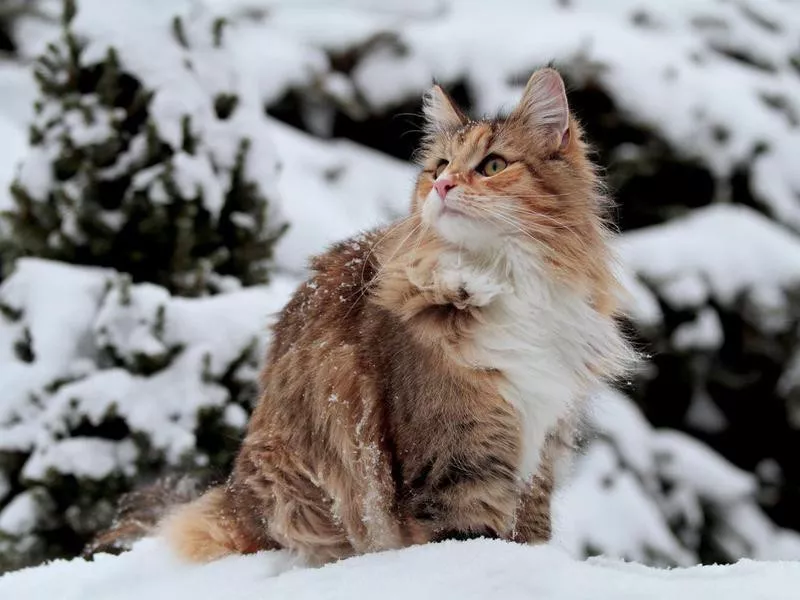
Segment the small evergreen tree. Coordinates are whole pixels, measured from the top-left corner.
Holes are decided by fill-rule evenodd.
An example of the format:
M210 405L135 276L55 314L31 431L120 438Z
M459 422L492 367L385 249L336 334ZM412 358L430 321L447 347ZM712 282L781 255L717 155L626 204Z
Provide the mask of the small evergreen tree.
M11 188L16 207L5 215L11 231L3 252L6 262L20 256L36 256L81 264L111 267L131 275L134 281L151 281L181 295L198 295L240 283L247 285L265 282L274 243L284 229L268 209L268 191L248 176L251 140L234 127L224 130L237 110L239 99L235 93L219 92L207 99L210 124L198 124L189 112L180 116L180 139L169 139L151 107L164 88L154 88L128 69L115 48L109 46L103 60L87 59L86 44L71 28L76 12L75 0L65 0L61 39L50 44L34 69L41 95L35 106L36 118L30 129L31 150ZM201 69L201 61L192 61L192 46L181 18L173 20L173 42L182 48L183 63L170 66L177 71ZM221 48L223 23L217 20L201 32L212 47ZM209 133L233 134L234 143L217 149Z
M198 12L192 20L154 21L147 37L134 33L122 40L81 21L74 0L65 0L61 34L34 65L40 92L30 133L30 148L11 187L14 206L0 218L0 265L7 278L0 285L0 379L5 386L0 415L0 572L59 556L76 554L96 532L109 524L119 494L171 468L215 475L226 472L247 419L264 341L258 324L265 313L278 308L271 287L238 288L267 281L273 245L285 228L274 209L277 162L270 146L258 91L235 86L243 80L223 44L225 23ZM199 296L234 289L232 293L188 300L177 296ZM115 269L89 269L64 262ZM128 13L140 0L128 0ZM42 312L32 307L44 298Z

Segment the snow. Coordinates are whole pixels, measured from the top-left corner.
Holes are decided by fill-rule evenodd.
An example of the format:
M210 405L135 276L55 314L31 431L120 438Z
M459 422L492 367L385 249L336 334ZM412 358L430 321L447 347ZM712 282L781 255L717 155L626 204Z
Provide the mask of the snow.
M0 146L0 211L11 209L12 203L9 187L15 174L17 164L27 151L27 137L25 125L32 112L33 82L29 72L12 62L0 60L0 138L3 142Z
M81 559L54 562L46 566L19 571L0 577L0 597L33 600L130 600L144 598L152 600L194 600L262 598L325 599L471 599L486 598L560 600L606 600L661 599L706 600L711 597L723 597L729 600L794 599L800 582L800 563L741 561L735 565L662 570L609 559L574 560L553 546L532 547L496 541L445 542L361 556L316 569L303 568L284 552L267 552L249 556L230 557L205 565L183 565L157 540L143 540L130 552L120 556L98 555L91 563Z
M707 351L717 350L723 344L723 335L722 326L716 311L710 308L703 308L694 321L683 323L677 327L673 334L673 346L680 351L694 350Z
M695 429L709 433L719 433L725 430L728 425L728 421L724 414L716 405L705 390L701 390L694 394L688 411L686 417L687 424Z
M38 448L27 461L21 475L29 481L43 481L51 471L65 475L73 475L78 478L101 480L117 472L123 472L130 476L134 474L133 464L139 452L131 440L116 442L92 438L75 437L55 442L51 445Z
M131 475L138 455L129 442L114 443L92 438L59 440L84 419L97 426L110 415L122 416L133 431L145 434L154 449L164 452L169 462L176 464L195 447L194 431L199 413L206 408L224 408L229 399L227 391L216 382L240 359L260 359L268 339L266 328L270 315L279 312L298 283L294 278L276 277L270 286L255 287L213 297L194 299L172 298L167 291L152 284L132 285L112 271L72 266L36 259L23 259L0 289L0 303L20 313L18 321L0 318L0 377L5 385L0 411L0 450L33 451L22 470L25 478L40 481L49 470L98 480L116 471ZM34 359L29 363L18 361L13 349L27 330ZM170 367L149 375L137 374L141 358L168 363ZM132 371L106 367L98 357L109 350ZM225 409L227 422L243 426L242 408Z
M660 431L653 440L656 453L662 457L661 469L674 481L685 483L692 487L704 501L717 503L734 502L741 498L754 495L756 484L753 476L724 461L707 447L688 435L675 431Z
M19 535L27 533L34 530L38 520L38 514L39 510L35 492L31 489L16 496L0 513L0 530L12 535Z
M681 432L655 429L629 399L619 392L608 389L591 400L588 424L597 432L584 454L578 458L568 483L558 492L554 504L556 543L572 556L596 553L649 564L689 566L698 562L696 532L702 527L708 537L704 542L716 545L730 557L747 556L760 559L800 559L800 533L775 528L757 504L757 487L755 477L734 466L703 444ZM674 527L675 523L684 523L686 527Z
M584 552L617 557L666 565L676 564L687 566L694 562L692 554L683 548L668 527L656 500L648 495L633 472L619 472L618 457L610 445L596 441L579 463L574 474L574 480L561 495L555 511L560 515L558 534L564 547L575 557Z
M765 332L784 332L791 323L791 292L800 286L800 242L789 228L800 229L799 129L790 122L800 114L800 84L790 62L800 28L800 12L776 0L721 2L714 0L571 2L495 0L489 8L477 0L323 4L264 0L82 1L75 27L92 40L87 55L102 57L109 43L118 45L124 64L158 90L153 109L161 134L180 147L180 115L190 114L192 132L212 142L199 156L179 155L175 161L177 181L190 196L199 185L213 214L221 204L216 167L231 167L242 132L254 141L246 172L265 190L276 190L274 205L292 226L275 248L280 274L268 285L192 300L176 298L154 285L131 284L127 302L119 273L24 259L0 288L0 303L21 314L17 320L0 316L0 449L24 454L23 474L34 487L21 492L0 472L0 502L15 493L0 513L0 531L20 536L40 528L43 480L54 474L99 481L111 474L131 475L141 457L131 442L66 436L83 421L96 427L115 414L175 466L193 452L198 413L221 408L225 424L243 429L247 413L218 382L243 354L257 358L238 367L242 379L252 381L269 334L265 328L304 274L307 258L333 242L406 212L415 176L414 167L344 140L321 140L263 116L263 108L293 90L305 91L307 118L324 134L331 118L312 99L327 93L347 115L379 114L420 95L435 77L446 83L465 81L479 112L492 112L517 100L525 74L552 59L575 81L594 79L635 123L658 132L685 157L699 157L720 181L742 165L752 165L751 183L758 198L788 229L745 207L717 204L664 224L629 233L619 241L626 308L642 330L662 326L662 307L693 314L672 333L671 344L680 351L713 353L721 346L723 333L716 307L732 308L744 299L746 315ZM527 548L487 541L442 544L351 559L319 570L301 569L285 552L234 558L202 567L182 565L157 542L149 539L124 556L62 562L0 577L0 598L91 598L342 597L452 597L621 598L794 597L800 582L797 563L740 563L734 566L660 570L608 560L577 561L570 558L592 552L665 566L697 563L700 525L725 557L800 559L800 535L775 527L757 504L755 479L682 433L654 429L628 397L609 391L597 398L589 418L596 433L557 500L556 541L548 548ZM23 154L33 92L28 68L0 61L0 209L10 204L6 189ZM36 197L49 188L48 153L29 150L20 175ZM725 425L713 402L696 391L691 419L709 431ZM215 92L238 93L241 102L230 122L217 123L210 100ZM53 26L25 20L23 54L30 56ZM69 131L81 144L102 140L107 122L89 128L74 118ZM224 51L214 48L207 30L215 15L228 16ZM191 54L174 42L169 24L174 13L183 12ZM161 167L137 174L137 183L158 198ZM791 395L800 381L800 353L780 383L785 396ZM144 154L142 138L106 172L109 177ZM351 72L333 70L330 52L359 55ZM725 48L750 55L770 69L745 64L723 53ZM30 336L33 362L20 361L14 346ZM141 367L142 361L168 365L151 373Z
M730 307L742 293L760 290L789 290L800 284L800 240L790 232L750 208L736 205L715 205L694 211L689 215L664 224L626 233L618 246L624 263L648 283L660 289L673 289L677 282L685 282L688 276L693 289L687 294L687 284L681 283L684 293L695 302L705 294Z
M279 204L275 196L276 154L267 135L267 126L263 118L263 92L255 82L266 74L254 70L263 63L243 59L242 40L226 27L222 45L214 42L214 15L199 4L180 0L165 2L151 0L116 2L112 5L102 0L81 0L71 28L84 45L81 61L85 65L105 60L110 47L114 46L122 69L138 78L154 95L148 106L148 116L158 135L177 152L169 162L135 174L134 184L129 193L147 188L154 201L168 201L164 180L170 179L184 199L199 199L213 218L219 217L243 138L250 141L244 174L271 203L273 226L279 222ZM92 149L110 136L121 119L120 110L101 107L97 96L85 95L78 98L81 106L72 108L55 125L50 122L50 113L60 107L46 103L34 121L45 138L43 146L31 150L19 168L19 181L36 200L44 201L52 188L51 170L53 159L64 145ZM103 169L102 176L113 177L134 165L142 166L140 160L145 155L145 127L130 142L129 151L119 157L117 162ZM221 94L236 97L237 103L232 115L225 118L216 116L215 99ZM172 17L179 14L186 47L176 38ZM75 238L80 231L69 223L70 214L66 214L63 229L67 237ZM85 173L79 173L78 178L63 185L80 193ZM80 109L92 107L93 121L89 123ZM184 146L184 130L188 131L193 143ZM254 39L250 36L249 51L255 57ZM4 106L0 102L0 129ZM16 156L2 166L17 163ZM108 215L109 223L114 224L114 213Z
M332 68L325 53L341 54L357 49L358 59L348 77L359 99L350 111L366 110L377 115L404 101L417 98L434 78L449 83L464 80L475 100L477 113L492 112L519 99L523 74L552 60L577 82L592 79L611 95L622 111L646 128L655 129L684 155L701 158L721 180L729 176L742 164L752 165L753 190L775 216L796 229L800 228L800 176L792 159L800 148L800 132L795 125L800 118L800 86L795 65L800 19L792 5L775 0L744 0L734 3L715 0L681 0L667 4L637 0L616 0L600 3L589 0L551 1L496 0L488 12L482 0L442 0L436 3L364 2L309 3L301 2L211 0L212 11L232 17L233 26L242 31L242 48L253 49L247 29L255 29L244 7L261 12L267 59L274 74L262 92L268 103L290 88L324 89Z
M292 226L278 242L275 251L276 262L284 269L294 273L303 273L308 257L323 251L329 245L362 230L372 228L406 212L409 206L416 170L408 164L345 140L323 141L298 131L269 118L270 136L282 156L283 166L278 186L282 203L281 212Z

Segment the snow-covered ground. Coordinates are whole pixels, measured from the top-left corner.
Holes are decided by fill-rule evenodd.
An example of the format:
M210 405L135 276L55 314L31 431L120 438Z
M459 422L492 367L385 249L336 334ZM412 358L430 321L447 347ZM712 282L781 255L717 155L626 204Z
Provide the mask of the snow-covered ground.
M143 540L129 553L116 557L101 554L92 561L58 561L46 566L0 576L0 597L18 600L185 600L276 600L281 599L304 600L409 600L535 599L540 600L706 600L719 597L728 600L795 600L800 586L800 563L742 561L734 565L663 570L607 559L574 560L556 547L531 547L496 541L447 542L357 557L316 569L299 566L283 551L223 559L207 565L182 565L157 540Z
M277 275L270 284L203 299L181 299L149 283L130 286L118 272L26 259L0 286L0 424L0 449L22 460L16 469L0 470L0 552L5 534L27 543L56 516L47 487L55 477L72 477L91 490L110 476L134 476L143 450L128 437L113 441L91 432L110 416L121 419L171 466L208 460L194 449L200 413L218 408L226 425L240 431L247 416L240 400L231 398L222 379L253 380L256 358L269 338L263 327L301 279L307 257L334 241L403 213L416 172L412 166L346 140L322 139L330 126L330 110L311 102L305 114L312 137L260 113L292 88L326 97L351 114L380 114L421 93L435 76L445 82L465 81L480 113L512 104L529 69L553 59L576 80L595 78L633 121L653 129L688 157L700 157L721 182L745 162L752 168L753 191L771 219L745 206L730 206L722 184L718 204L660 225L626 234L618 245L633 319L641 328L662 328L666 309L693 314L674 331L671 342L682 352L712 352L725 342L720 313L746 302L746 316L759 331L788 334L800 280L800 173L794 163L800 149L800 82L796 75L800 12L794 4L773 0L644 2L635 0L512 1L342 1L332 7L316 1L216 0L189 2L81 0L77 28L94 39L96 51L111 40L140 61L130 68L144 73L170 58L153 51L169 39L169 16L184 8L206 23L210 13L230 17L225 69L204 64L210 90L236 88L249 102L248 122L282 164L279 177L265 170L263 183L278 190L281 214L292 226L276 247ZM285 553L233 558L202 567L181 565L156 541L143 541L129 554L53 564L0 577L0 599L247 598L486 598L599 599L608 598L796 598L800 587L799 563L754 563L666 571L608 560L576 560L593 553L662 565L693 566L703 543L725 558L800 559L800 534L777 527L759 506L759 481L687 435L653 428L627 396L609 390L598 397L590 420L595 434L556 501L556 540L550 548L530 548L486 541L441 544L351 559L322 569L301 569ZM35 93L28 66L0 61L0 210L11 205L7 188L28 148L25 133ZM173 110L186 99L174 80L149 82L169 90L159 118L177 133ZM39 52L53 25L25 21L22 56ZM705 428L724 427L710 400L699 391L691 401ZM371 43L348 73L333 67L330 55ZM783 375L786 394L800 385L800 348L796 367ZM135 370L141 357L169 366L151 373ZM71 526L85 518L72 506L62 507ZM71 437L69 433L85 421L91 433ZM130 37L158 20L160 30ZM29 348L34 360L19 360L19 348ZM109 349L123 366L107 364ZM205 88L191 81L195 98Z

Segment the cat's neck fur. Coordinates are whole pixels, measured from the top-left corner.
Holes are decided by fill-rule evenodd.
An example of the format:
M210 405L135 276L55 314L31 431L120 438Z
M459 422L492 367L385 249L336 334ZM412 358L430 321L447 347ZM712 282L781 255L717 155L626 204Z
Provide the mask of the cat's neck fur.
M560 421L572 419L590 393L605 379L621 372L631 359L630 351L611 315L598 308L589 281L561 271L534 247L510 238L482 251L457 246L444 241L431 231L415 233L413 222L388 234L395 242L386 244L378 277L378 297L385 306L412 324L414 320L447 300L449 294L463 290L468 297L460 308L461 326L454 337L452 327L423 319L419 328L410 327L423 343L441 343L445 350L441 356L452 368L498 373L495 384L499 393L518 412L522 447L518 475L526 482L536 473L546 436ZM427 288L423 302L409 290ZM404 289L399 294L386 291Z

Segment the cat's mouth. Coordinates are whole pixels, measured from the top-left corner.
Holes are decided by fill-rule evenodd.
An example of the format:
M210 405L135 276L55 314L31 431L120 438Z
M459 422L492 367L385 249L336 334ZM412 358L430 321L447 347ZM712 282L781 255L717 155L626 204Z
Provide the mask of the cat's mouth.
M444 202L441 206L439 213L440 216L453 216L468 217L469 215L459 208L452 205L452 203L448 203Z

